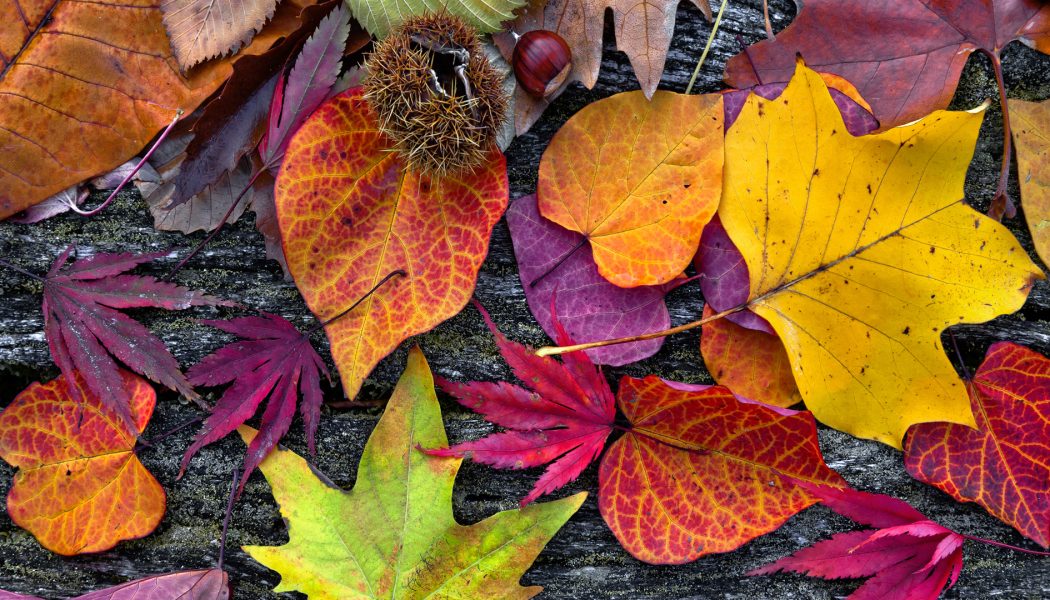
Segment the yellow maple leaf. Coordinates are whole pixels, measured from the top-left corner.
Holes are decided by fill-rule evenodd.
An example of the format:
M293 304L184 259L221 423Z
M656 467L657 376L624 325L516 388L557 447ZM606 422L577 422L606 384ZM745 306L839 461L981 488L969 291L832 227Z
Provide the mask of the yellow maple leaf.
M1021 307L1036 279L1044 276L1005 227L969 208L963 200L963 184L983 116L982 112L935 112L920 121L875 135L851 137L820 76L800 62L793 78L780 98L771 101L752 95L727 136L724 190L719 212L724 226L745 257L751 277L751 308L770 322L784 342L803 400L819 420L842 431L899 447L906 429L913 424L935 420L974 425L965 388L942 348L940 335L950 324L983 322Z

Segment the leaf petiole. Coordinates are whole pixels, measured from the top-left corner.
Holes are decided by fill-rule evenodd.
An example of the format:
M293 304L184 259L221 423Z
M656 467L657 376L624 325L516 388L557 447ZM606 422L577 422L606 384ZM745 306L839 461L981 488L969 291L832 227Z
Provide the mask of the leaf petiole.
M46 282L45 278L38 275L30 272L19 267L5 260L0 259L0 265L16 272L25 276L41 282Z
M690 94L700 71L710 50L714 38L719 28L728 0L722 0L719 11L713 24L712 30L696 66L691 76L684 94Z
M964 534L959 534L968 540L986 544L1023 553L1040 556L1050 556L1050 552L1033 550L1028 549L976 536Z
M308 337L318 330L349 313L395 276L407 276L407 272L401 269L398 269L387 274L368 291L348 308L334 316L317 324L309 330L304 335Z
M1003 75L1001 59L997 53L986 49L981 50L991 60L996 82L1002 114L1003 136L1003 149L998 184L987 214L999 222L1003 217L1012 218L1016 215L1016 209L1008 194L1012 147L1012 137L1008 103Z
M99 213L107 207L117 195L147 162L152 155L161 144L171 131L185 112L180 108L176 110L176 115L165 129L161 133L157 139L148 151L136 165L124 178L105 200L98 207L86 211L81 209L74 203L70 204L70 210L80 215L88 217L93 216Z

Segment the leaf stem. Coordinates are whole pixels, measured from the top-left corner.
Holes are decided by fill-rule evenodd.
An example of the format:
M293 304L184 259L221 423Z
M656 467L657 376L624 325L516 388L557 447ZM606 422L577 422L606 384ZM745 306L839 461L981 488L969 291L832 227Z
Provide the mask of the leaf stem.
M1050 552L1032 550L976 536L965 534L959 534L968 540L969 540L1015 551L1028 554L1040 556L1050 556Z
M607 346L659 338L694 329L708 323L747 309L751 302L743 304L698 320L664 330L640 335L597 341L566 346L547 346L539 348L534 352L539 356L549 356Z
M771 41L775 39L775 36L772 30L770 18L769 13L768 0L763 0L763 8L764 22L767 39Z
M719 11L713 24L712 30L696 66L691 76L684 94L690 94L694 86L695 82L708 54L718 29L728 2L728 0L722 0Z
M998 221L1004 217L1013 218L1016 214L1016 209L1008 194L1008 188L1012 150L1012 137L1008 103L1003 75L1001 59L997 53L986 49L981 49L991 61L996 81L1002 115L1003 135L1003 150L997 188L987 214Z
M205 416L198 416L187 420L151 438L139 438L138 445L142 447L152 447L161 441L188 427L200 422L204 420Z
M0 265L23 275L30 278L42 282L46 282L45 278L38 275L30 272L19 267L5 260L0 259Z
M143 157L110 194L98 207L86 211L81 209L74 203L70 204L70 209L74 212L83 216L90 217L99 213L107 207L115 198L119 193L147 162L152 155L168 135L182 116L184 111L180 108L176 112L175 116Z
M308 337L318 330L349 313L395 276L407 276L407 272L403 270L399 269L387 274L368 291L348 308L334 316L317 324L304 334Z
M261 168L254 172L251 178L231 204L217 226L199 243L177 264L162 279L169 282L174 276L181 269L209 243L216 237L228 221L235 209L246 194L253 186L256 181L267 169Z
M223 570L228 529L231 519L232 512L238 486L238 468L234 467L232 474L231 491L229 496L223 521L219 552L217 563L217 569Z
M528 284L529 288L533 288L541 281L552 273L581 248L582 248L588 239L585 237L581 237L581 240L571 250L564 254L549 268L543 273L534 279Z

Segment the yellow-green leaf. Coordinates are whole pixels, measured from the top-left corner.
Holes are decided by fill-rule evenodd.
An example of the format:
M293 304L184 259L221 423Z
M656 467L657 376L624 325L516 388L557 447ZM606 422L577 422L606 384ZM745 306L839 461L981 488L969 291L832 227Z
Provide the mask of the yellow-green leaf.
M422 352L416 347L409 354L408 365L364 451L353 490L344 491L319 478L304 459L289 451L276 449L260 466L288 524L290 542L280 547L249 546L244 548L253 558L283 576L276 592L300 591L313 599L530 598L541 591L541 587L520 587L517 581L550 539L584 501L586 494L498 513L472 526L462 526L454 520L451 503L453 483L462 459L430 457L416 447L443 447L448 445L430 371ZM247 442L255 431L244 426L239 430Z
M1040 272L1006 228L968 207L963 200L963 183L983 116L980 112L936 112L921 121L874 135L851 137L820 76L800 63L786 91L774 101L752 95L727 135L724 196L718 212L727 231L746 259L750 276L752 309L771 323L786 346L798 386L808 408L824 423L852 434L898 447L909 425L933 420L974 425L965 387L941 347L940 336L946 327L959 323L979 323L1019 309Z
M501 30L501 24L514 18L514 10L526 4L525 0L346 0L355 19L364 26L366 30L379 38L384 37L409 17L426 14L443 13L459 16L483 33L489 33Z
M1050 265L1050 102L1029 102L1011 99L1009 103L1014 140L1017 147L1018 175L1021 190L1022 204L1035 249L1045 265Z

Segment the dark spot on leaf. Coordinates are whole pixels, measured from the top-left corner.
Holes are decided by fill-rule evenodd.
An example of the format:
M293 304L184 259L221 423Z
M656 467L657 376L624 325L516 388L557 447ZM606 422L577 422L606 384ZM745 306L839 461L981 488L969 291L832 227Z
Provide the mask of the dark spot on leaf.
M71 476L71 470L67 469L66 474L67 478L69 476Z
M934 246L930 246L929 251L930 254L935 254L936 250Z
M869 184L865 187L867 187L867 192L870 194L868 195L872 194L872 188L870 184Z
M902 332L905 335L910 335L910 326L906 326Z

